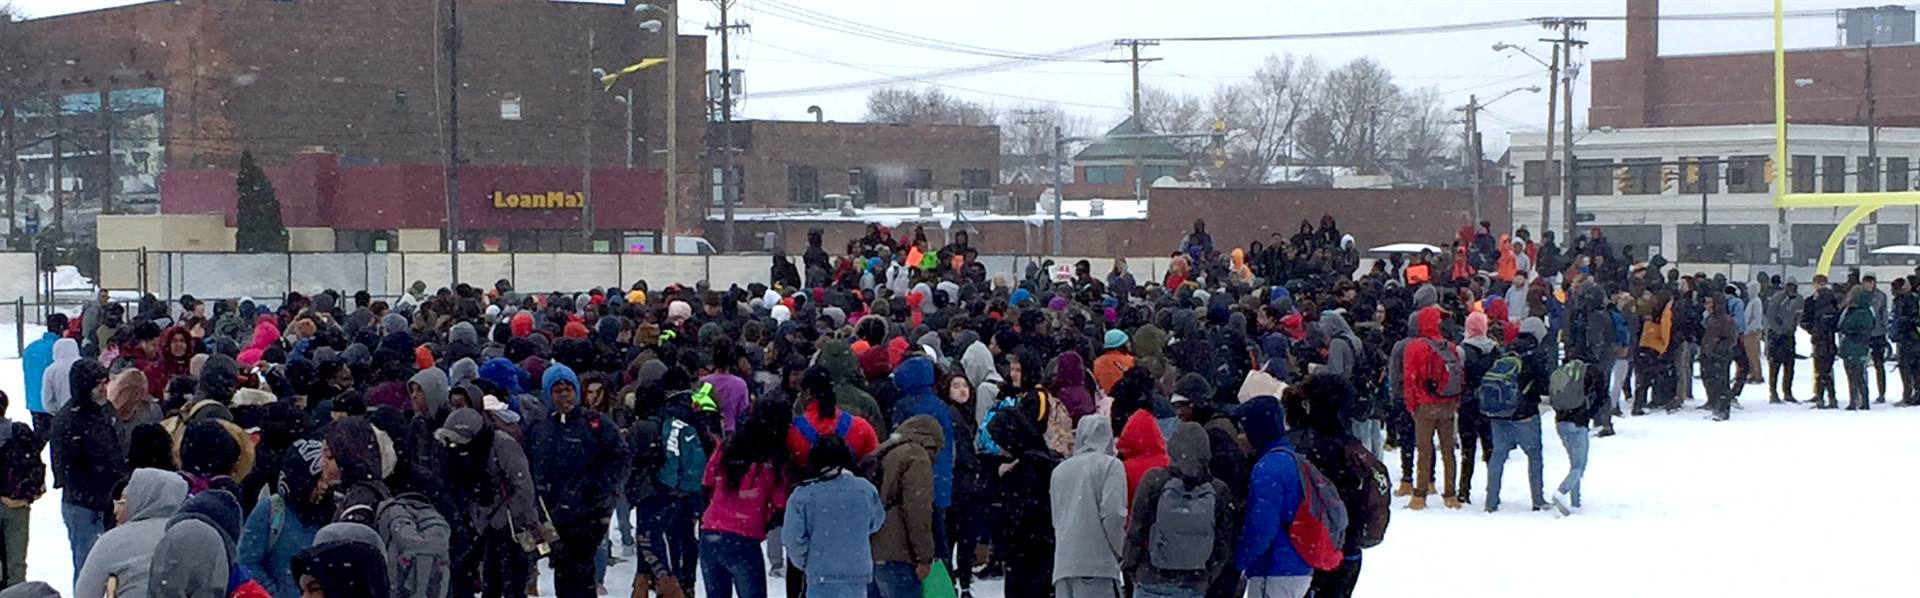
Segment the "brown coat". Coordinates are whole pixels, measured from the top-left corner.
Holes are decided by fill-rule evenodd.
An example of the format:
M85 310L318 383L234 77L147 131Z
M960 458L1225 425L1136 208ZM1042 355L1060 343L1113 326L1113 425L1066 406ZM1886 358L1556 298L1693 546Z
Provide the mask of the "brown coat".
M921 564L929 563L936 558L933 531L933 456L944 445L945 439L938 422L929 416L922 415L906 420L869 458L878 460L882 475L878 493L886 512L884 525L871 539L873 560Z

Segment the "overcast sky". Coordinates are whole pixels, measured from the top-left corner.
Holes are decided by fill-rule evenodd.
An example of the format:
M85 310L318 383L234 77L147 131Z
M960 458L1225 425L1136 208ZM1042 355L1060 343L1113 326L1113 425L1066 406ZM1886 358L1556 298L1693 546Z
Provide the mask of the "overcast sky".
M882 0L739 0L731 18L751 24L752 32L734 38L735 68L746 70L744 117L801 119L809 105L821 105L829 119L856 120L863 116L866 90L754 100L750 94L863 80L994 62L997 58L935 50L857 37L804 24L792 16L796 10L906 34L1004 52L1042 53L1120 38L1275 34L1382 29L1548 16L1603 16L1624 14L1625 0L1343 0L1337 1L1213 0L980 0L953 2ZM1147 49L1142 55L1166 59L1145 67L1143 83L1198 94L1245 77L1269 54L1311 54L1328 66L1371 55L1391 69L1404 86L1438 88L1457 107L1473 93L1487 98L1517 87L1545 84L1545 68L1522 55L1492 52L1494 42L1521 44L1546 59L1550 46L1536 41L1547 33L1532 25L1497 30L1286 42L1174 43ZM1051 100L1105 128L1125 117L1129 79L1127 65L1092 62L1047 62L1012 70L937 81L947 92L1004 109L1028 107ZM1772 46L1770 22L1763 20L1666 22L1660 41L1664 54L1765 50ZM1522 92L1494 105L1482 119L1490 152L1505 145L1506 131L1540 130L1547 98ZM1664 0L1665 15L1769 12L1768 0ZM1592 43L1578 56L1581 60L1619 58L1624 52L1624 25L1618 22L1596 22L1580 37ZM1789 44L1798 47L1835 45L1833 17L1789 20ZM133 3L127 0L11 0L28 15L41 16ZM711 2L687 2L682 34L719 20ZM1786 0L1789 11L1887 4L1886 0ZM1589 92L1583 80L1575 97L1577 113L1583 120ZM1085 57L1090 60L1121 58L1114 48ZM710 65L718 69L717 39ZM901 85L925 86L907 79Z

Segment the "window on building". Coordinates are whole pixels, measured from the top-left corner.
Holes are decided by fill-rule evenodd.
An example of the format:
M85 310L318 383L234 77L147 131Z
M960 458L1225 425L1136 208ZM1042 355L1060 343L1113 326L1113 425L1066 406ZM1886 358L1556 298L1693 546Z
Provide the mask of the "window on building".
M1912 256L1896 255L1880 255L1871 253L1872 250L1885 247L1908 244L1908 224L1869 224L1862 227L1862 231L1876 236L1872 239L1862 239L1862 245L1868 249L1862 257L1867 263L1880 264L1907 264Z
M709 171L710 199L711 205L719 206L723 204L724 191L722 185L723 168L715 167ZM732 180L733 193L732 200L734 206L743 205L745 192L745 169L744 165L735 164Z
M1766 156L1735 156L1729 158L1727 164L1726 185L1729 193L1764 193L1770 190L1765 178Z
M1843 156L1827 156L1822 158L1821 181L1820 193L1846 193L1847 159Z
M1635 158L1625 159L1621 162L1625 168L1626 184L1622 194L1629 195L1656 195L1662 193L1662 171L1660 158Z
M933 170L929 169L917 169L910 174L904 186L909 189L932 189L934 186L934 179Z
M1580 196L1589 196L1612 195L1615 191L1613 181L1615 170L1613 161L1606 159L1587 159L1574 162L1577 169L1574 178L1574 192Z
M1085 184L1119 184L1126 183L1125 166L1090 166L1085 168L1086 174Z
M1751 225L1707 225L1704 240L1702 228L1696 223L1676 224L1676 239L1679 244L1679 261L1714 263L1766 263L1770 261L1771 245L1771 227L1765 224Z
M790 165L787 170L790 205L816 205L820 200L818 168L808 165Z
M522 120L522 99L520 95L516 93L509 93L502 96L500 103L500 119L508 121L518 121Z
M1911 190L1910 159L1902 157L1887 158L1885 190L1889 191L1900 192Z
M1857 192L1874 192L1879 190L1879 180L1880 170L1878 160L1865 156L1857 158L1856 181Z
M395 245L395 232L387 230L335 230L335 251L346 253L381 253L390 251Z
M989 189L993 187L992 172L986 169L962 169L961 174L961 188L970 190Z
M1818 157L1810 155L1796 155L1792 157L1789 175L1791 179L1791 189L1793 193L1814 193L1817 189L1817 167Z
M1561 189L1560 172L1560 161L1549 162L1541 160L1525 161L1523 166L1524 194L1528 196L1544 196L1550 191L1555 194L1559 194Z
M1149 185L1163 177L1170 177L1179 178L1181 168L1176 166L1160 165L1156 166L1145 166L1143 168L1145 183Z
M1683 159L1683 164L1680 168L1680 183L1681 193L1685 195L1708 194L1720 193L1720 175L1721 165L1717 157L1706 156Z

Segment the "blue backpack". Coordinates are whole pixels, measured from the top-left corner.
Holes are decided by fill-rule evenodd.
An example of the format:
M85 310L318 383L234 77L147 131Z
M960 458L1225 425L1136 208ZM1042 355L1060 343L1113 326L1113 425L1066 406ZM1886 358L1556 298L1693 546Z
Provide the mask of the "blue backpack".
M1481 413L1489 417L1498 418L1511 418L1517 413L1519 402L1518 380L1522 367L1522 363L1518 356L1511 353L1505 353L1498 358L1483 376L1475 393Z
M1000 399L980 423L975 441L976 452L980 454L999 455L1006 455L1005 451L997 444L988 432L988 424L1003 411L1013 410L1017 404L1017 399L1010 397Z
M793 425L805 441L809 449L820 440L820 434L804 416L796 416L793 420ZM833 435L845 439L853 422L853 416L844 410L840 410L835 425Z

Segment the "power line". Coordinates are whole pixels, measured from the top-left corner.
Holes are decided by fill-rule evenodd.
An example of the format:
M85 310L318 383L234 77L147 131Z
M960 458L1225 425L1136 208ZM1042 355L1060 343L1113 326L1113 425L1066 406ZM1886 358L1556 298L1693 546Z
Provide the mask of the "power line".
M840 92L889 85L904 81L916 82L937 87L985 95L1035 102L1083 107L1126 113L1127 109L1113 106L1080 103L987 91L971 88L935 82L934 79L946 77L928 77L908 75L894 75L797 51L777 45L759 41L761 45L798 55L814 58L848 68L888 76L886 79L876 79L836 86L821 86L826 88L845 87L826 91L811 91L800 89L752 94L749 98L762 99Z
M757 0L754 4L757 9L764 11L767 15L813 27L886 42L927 49L1000 58L1046 62L1079 62L1083 60L1051 54L1033 54L953 42L894 30L837 17L775 0Z
M760 99L816 95L881 87L905 81L932 84L936 81L964 76L984 74L1015 68L1031 62L1018 59L1010 59L975 65L904 75L891 74L795 50L761 40L755 40L758 44L793 54L817 59L848 68L881 75L881 78L747 94L749 98ZM1087 55L1108 48L1109 43L1104 42L1063 50L1056 54L1069 55ZM1084 106L1108 109L1113 107L1088 105Z

